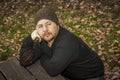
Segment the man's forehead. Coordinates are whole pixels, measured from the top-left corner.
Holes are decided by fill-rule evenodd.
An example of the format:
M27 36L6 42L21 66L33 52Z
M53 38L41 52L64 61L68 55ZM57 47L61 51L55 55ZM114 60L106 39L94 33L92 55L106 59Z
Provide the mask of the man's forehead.
M52 22L51 20L46 19L42 19L38 21L38 24L42 24Z

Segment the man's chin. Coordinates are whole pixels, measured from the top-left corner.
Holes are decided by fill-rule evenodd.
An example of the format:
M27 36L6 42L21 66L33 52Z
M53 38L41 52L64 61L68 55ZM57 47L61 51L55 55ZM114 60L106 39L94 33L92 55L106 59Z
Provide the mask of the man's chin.
M54 38L51 38L49 39L43 39L47 42L51 42Z

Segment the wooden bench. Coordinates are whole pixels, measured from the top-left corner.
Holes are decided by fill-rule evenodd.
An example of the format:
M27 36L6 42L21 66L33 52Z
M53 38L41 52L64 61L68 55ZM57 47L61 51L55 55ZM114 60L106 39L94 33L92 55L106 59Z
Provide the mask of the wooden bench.
M60 75L59 75L55 77L50 77L42 67L41 67L39 59L37 62L30 66L26 68L25 68L21 66L20 67L19 60L15 57L13 57L5 61L0 62L0 80L66 80Z

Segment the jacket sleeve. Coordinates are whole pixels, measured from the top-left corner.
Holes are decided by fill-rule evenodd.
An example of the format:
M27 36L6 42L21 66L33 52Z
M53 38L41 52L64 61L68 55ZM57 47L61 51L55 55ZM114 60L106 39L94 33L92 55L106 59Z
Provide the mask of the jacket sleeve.
M20 64L25 67L29 66L35 62L35 61L39 59L42 54L42 51L39 46L41 45L37 42L33 42L33 40L32 40L30 35L28 36L23 40L20 51Z
M41 64L45 69L47 73L51 76L55 76L59 74L61 74L62 70L63 72L65 68L68 67L69 64L74 60L74 56L75 54L73 53L77 53L75 51L76 46L73 45L73 44L66 41L63 42L58 45L60 46L55 47L52 53L53 54L51 58L50 56L43 54L45 55L42 55L40 59L41 63Z

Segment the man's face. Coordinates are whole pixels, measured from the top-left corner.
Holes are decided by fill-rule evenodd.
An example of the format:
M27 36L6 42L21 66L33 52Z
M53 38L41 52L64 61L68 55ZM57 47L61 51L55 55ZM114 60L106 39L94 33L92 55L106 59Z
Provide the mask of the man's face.
M57 24L50 20L46 19L43 19L39 21L38 22L36 26L36 29L41 38L46 41L49 42L51 41L56 37L59 30L59 26Z

